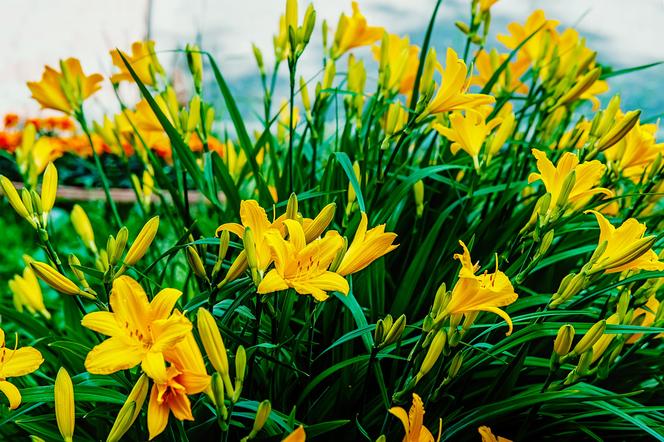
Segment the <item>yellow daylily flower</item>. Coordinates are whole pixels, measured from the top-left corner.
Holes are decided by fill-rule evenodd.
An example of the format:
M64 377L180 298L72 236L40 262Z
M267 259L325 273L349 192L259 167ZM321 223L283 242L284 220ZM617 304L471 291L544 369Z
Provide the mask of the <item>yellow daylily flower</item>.
M385 29L381 27L369 26L366 19L359 10L359 6L357 2L353 0L352 5L353 15L349 17L342 13L339 19L330 56L335 59L339 57L349 50L358 47L370 45L381 38Z
M145 292L138 282L127 276L120 276L114 280L110 298L111 311L100 311L89 313L82 319L82 326L110 337L90 350L85 361L85 368L92 374L108 374L131 368L144 361L152 353L162 353L185 338L192 327L191 322L177 311L171 312L175 304L181 295L180 291L169 288L161 290L150 303Z
M664 155L664 143L656 143L656 137L658 129L657 124L641 124L637 122L635 126L630 130L624 138L611 147L604 151L606 157L612 168L622 173L622 175L637 183L640 180L644 172L648 170L655 160L660 154Z
M587 204L593 196L600 194L610 197L614 195L612 191L602 187L595 187L601 180L606 168L600 161L596 160L580 163L576 154L569 152L564 153L555 166L547 157L546 153L537 149L532 149L533 154L537 160L537 167L540 173L531 173L528 179L529 183L541 180L550 196L552 204L559 204L561 207L568 203L571 210L578 210ZM565 189L570 173L575 175L574 185L568 195L566 201L558 201Z
M380 66L389 67L381 75L381 86L391 93L400 93L410 97L413 89L419 63L419 54L420 50L419 46L410 44L409 37L401 37L395 34L388 34L380 46L376 45L372 46L372 52L375 60L379 62ZM387 45L386 49L382 45Z
M17 348L17 342L13 349L8 349L6 346L4 330L0 329L0 392L4 394L9 401L9 408L13 410L17 408L21 402L21 395L19 391L13 384L6 380L7 378L23 376L33 372L39 368L43 361L41 353L34 348L29 346Z
M171 412L177 420L194 420L191 409L191 404L188 396L206 391L210 384L210 377L207 373L202 355L192 333L188 332L183 339L173 346L167 347L163 353L151 352L143 363L143 368L146 373L153 381L148 408L148 427L150 440L160 434L165 429ZM165 364L166 361L170 363L167 368Z
M593 210L585 212L594 214L599 225L600 231L598 247L602 247L603 243L606 242L605 248L589 270L590 274L602 271L606 274L621 272L627 270L664 270L664 262L659 261L659 257L651 248L656 236L644 236L647 227L634 218L629 218L616 228L600 213Z
M659 308L660 303L657 299L655 295L651 295L643 306L635 309L632 317L631 324L645 327L649 327L653 325L655 320L656 314ZM643 333L639 333L629 336L625 342L625 344L633 344L643 336ZM660 333L655 337L660 338L664 336L664 333Z
M470 82L467 76L468 71L465 62L459 58L456 52L452 48L447 48L445 67L441 69L442 82L436 93L425 109L418 119L420 120L428 115L459 110L475 109L481 106L491 104L495 102L495 98L489 95L482 94L468 93Z
M104 79L100 74L84 75L79 59L69 58L60 62L61 73L49 66L45 67L41 81L27 83L28 87L32 93L32 97L39 102L42 107L61 111L70 115L80 109L84 100L100 89L99 83Z
M524 25L517 23L510 23L507 28L511 35L498 35L497 39L509 49L514 49L533 33L536 32L521 48L519 52L526 56L532 62L536 62L545 57L549 50L551 37L555 33L555 29L559 22L555 20L548 20L542 10L538 9L529 16Z
M479 157L482 146L493 129L502 123L498 117L486 122L486 118L490 112L491 108L479 110L467 110L465 116L459 112L454 112L450 117L450 127L445 127L438 123L433 124L432 127L442 135L452 142L450 149L455 156L459 150L463 150L472 158L475 169L479 170L480 166Z
M38 312L43 315L46 319L50 319L51 316L44 304L42 291L37 278L28 264L33 260L28 256L24 254L23 258L26 263L22 276L17 274L10 280L8 284L13 296L13 301L17 311L22 312L24 307L32 314Z
M392 244L397 237L397 233L385 232L385 224L379 225L371 229L367 230L368 220L366 213L362 212L360 221L353 240L344 255L338 267L335 271L340 275L345 276L359 271L365 268L374 261L390 252L399 246Z
M133 79L120 55L120 53L125 57L143 84L150 86L155 86L157 81L156 74L163 74L164 71L155 53L155 41L139 41L132 43L131 50L131 55L119 50L112 50L110 53L114 65L120 69L120 72L112 75L110 79L114 84L123 81L133 81Z
M515 61L511 61L503 71L494 85L492 89L492 93L503 94L517 93L524 94L528 92L528 86L521 81L521 77L523 76L530 66L530 62L525 56L519 56ZM479 73L471 77L470 83L473 85L485 86L494 74L507 58L509 54L499 54L494 48L491 51L481 50L476 54L474 65Z
M400 420L405 430L405 435L402 442L436 442L440 441L442 430L442 418L439 419L439 428L438 435L436 439L429 430L424 426L423 419L425 411L422 400L419 395L413 392L413 399L411 407L408 413L404 408L398 407L394 407L390 408L389 412Z
M267 233L274 230L281 232L283 228L284 215L280 216L272 222L270 222L264 209L254 200L242 200L240 207L240 216L241 224L235 223L226 223L219 226L216 231L217 237L224 231L228 231L242 239L246 228L250 228L253 235L256 248L256 255L258 262L258 270L262 271L266 270L272 260L272 252L265 238Z
M327 291L337 291L347 295L349 291L349 285L345 278L339 274L328 270L330 265L343 245L343 239L335 232L329 232L322 238L314 240L307 245L304 231L300 223L294 220L287 219L283 221L288 231L289 238L285 241L279 231L273 230L267 233L265 239L271 250L274 257L275 268L268 272L258 286L258 293L265 294L292 288L298 293L304 295L309 294L319 301L325 301L328 297Z
M480 13L484 13L489 12L491 8L498 0L479 0L479 5Z
M481 442L512 442L511 440L504 437L499 436L495 436L492 431L488 426L482 426L477 429L481 437Z
M463 250L463 254L455 254L454 258L462 263L458 281L453 289L450 301L438 315L435 322L437 322L450 315L459 314L465 314L482 311L494 313L506 321L509 329L506 335L511 335L513 326L511 319L507 313L499 308L509 305L516 301L518 297L508 277L497 268L498 263L496 258L496 269L494 273L485 272L480 275L476 275L480 265L474 265L467 247L463 242L459 241Z

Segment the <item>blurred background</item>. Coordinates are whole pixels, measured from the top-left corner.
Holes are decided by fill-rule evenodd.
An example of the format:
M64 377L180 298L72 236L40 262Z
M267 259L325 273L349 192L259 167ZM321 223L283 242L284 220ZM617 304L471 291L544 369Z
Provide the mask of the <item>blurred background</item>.
M0 33L0 53L4 56L0 68L0 115L10 112L33 116L39 114L38 105L30 99L25 81L39 79L44 64L57 65L58 59L72 56L81 59L85 72L100 72L106 76L113 71L108 51L115 47L128 51L132 42L148 37L155 40L157 50L165 68L184 68L183 55L176 51L189 42L195 42L214 55L234 90L237 99L248 109L260 100L256 67L251 50L252 41L261 48L267 61L271 58L272 40L285 2L274 0L213 1L209 0L116 0L110 2L76 0L3 0L0 4L0 15L4 18ZM500 0L492 9L492 34L488 47L504 48L494 39L512 21L524 22L531 11L542 8L548 18L560 20L562 27L574 26L587 38L590 47L599 52L598 61L620 69L664 60L664 0L559 0L554 2L541 0ZM360 0L360 8L371 25L384 26L391 32L410 35L412 43L420 44L435 2L431 0ZM664 65L610 79L611 90L620 92L624 109L642 108L645 119L654 119L664 111L663 98ZM340 13L351 11L351 0L313 0L318 19L313 42L301 65L300 73L308 79L319 74L320 65L320 24L325 18L333 29ZM444 0L438 17L432 44L440 51L449 44L461 51L464 38L452 23L457 20L468 21L469 0ZM110 84L106 84L104 93L95 95L93 109L116 110ZM368 47L359 52L371 59ZM300 1L302 10L307 3ZM287 75L285 65L282 74Z

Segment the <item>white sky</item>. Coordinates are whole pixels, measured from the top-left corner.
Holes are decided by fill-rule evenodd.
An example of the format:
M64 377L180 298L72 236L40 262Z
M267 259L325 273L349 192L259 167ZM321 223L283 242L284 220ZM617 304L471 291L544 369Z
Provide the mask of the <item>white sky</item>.
M109 48L118 47L127 50L131 43L145 37L147 0L1 0L0 12L4 24L0 27L0 115L8 112L35 113L38 107L30 98L25 81L39 79L44 64L57 64L58 59L73 56L81 59L85 72L100 72L106 75L111 71ZM154 0L152 23L152 38L156 40L158 51L180 48L202 35L203 48L215 54L223 72L232 81L256 73L251 50L251 42L255 42L268 53L284 2L276 0ZM619 67L626 67L664 59L664 25L664 0L500 0L494 7L493 32L503 31L506 23L513 20L522 22L536 8L544 9L548 17L560 20L563 25L575 25L589 40L591 46L599 51L599 59ZM412 40L418 43L427 24L435 0L360 0L360 7L371 24L384 26L392 32L413 34ZM453 28L453 21L467 15L467 2L463 0L444 0L436 28L449 38L459 38ZM319 25L325 17L333 28L340 11L350 11L350 0L314 0ZM633 76L618 83L626 94L635 83L642 88L647 86L638 78L664 78L664 69L645 77ZM114 105L109 92L95 97L96 104L101 107ZM304 75L317 71L317 56L303 66ZM319 26L313 38L320 42ZM658 82L649 85L654 90L660 90ZM168 54L163 54L164 65L168 66Z

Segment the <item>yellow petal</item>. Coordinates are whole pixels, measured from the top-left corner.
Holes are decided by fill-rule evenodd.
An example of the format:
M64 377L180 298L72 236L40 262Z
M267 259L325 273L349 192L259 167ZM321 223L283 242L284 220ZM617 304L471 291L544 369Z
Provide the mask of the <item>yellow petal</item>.
M129 369L141 362L143 353L139 347L135 345L128 345L127 341L116 337L112 337L95 346L88 354L85 361L85 367L88 372L95 374L108 374L116 372L120 370Z
M39 351L32 347L23 347L16 350L12 350L4 348L0 350L0 360L5 360L4 364L0 364L0 378L13 377L22 376L33 372L39 368L43 361L43 357Z
M82 319L81 324L88 329L101 333L107 336L118 336L122 331L118 324L114 313L103 311L87 313Z
M181 291L171 288L167 288L162 290L155 296L150 304L153 319L165 319L171 312L175 304L182 295Z
M2 380L0 383L0 390L7 398L9 402L9 408L13 410L19 406L21 402L21 395L18 389L14 385L7 381Z

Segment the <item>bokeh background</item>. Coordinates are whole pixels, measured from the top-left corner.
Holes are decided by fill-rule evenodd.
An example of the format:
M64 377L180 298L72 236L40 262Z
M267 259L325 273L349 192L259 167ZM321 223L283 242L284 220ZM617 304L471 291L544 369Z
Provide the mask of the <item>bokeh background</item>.
M128 50L132 42L148 36L156 41L160 59L166 68L183 68L183 56L178 51L188 42L196 42L215 56L239 100L247 110L260 100L255 64L251 51L252 41L262 48L267 60L271 57L272 39L284 2L276 0L115 0L111 1L69 0L1 0L0 17L4 18L0 31L0 98L0 114L15 112L25 115L38 115L38 106L30 98L24 81L39 79L44 64L57 64L58 59L72 56L80 58L86 71L108 75L113 69L107 52L114 47ZM664 0L500 0L493 8L491 45L498 45L495 35L503 32L510 21L523 22L531 11L541 7L549 18L560 20L562 27L575 26L599 54L599 61L619 69L664 60ZM410 35L412 43L421 43L435 0L360 0L360 8L371 24L383 26L396 33ZM656 119L664 110L664 65L611 79L612 90L621 93L624 109L643 108L645 120ZM463 37L453 24L455 20L467 20L469 0L444 0L438 17L432 43L440 52L447 44L462 50ZM318 16L318 31L324 18L334 27L340 13L351 9L350 0L313 0ZM317 75L320 65L320 36L319 32L301 65L301 72L307 79ZM93 108L114 110L116 105L108 84L104 93L95 95ZM372 58L365 47L366 58Z

